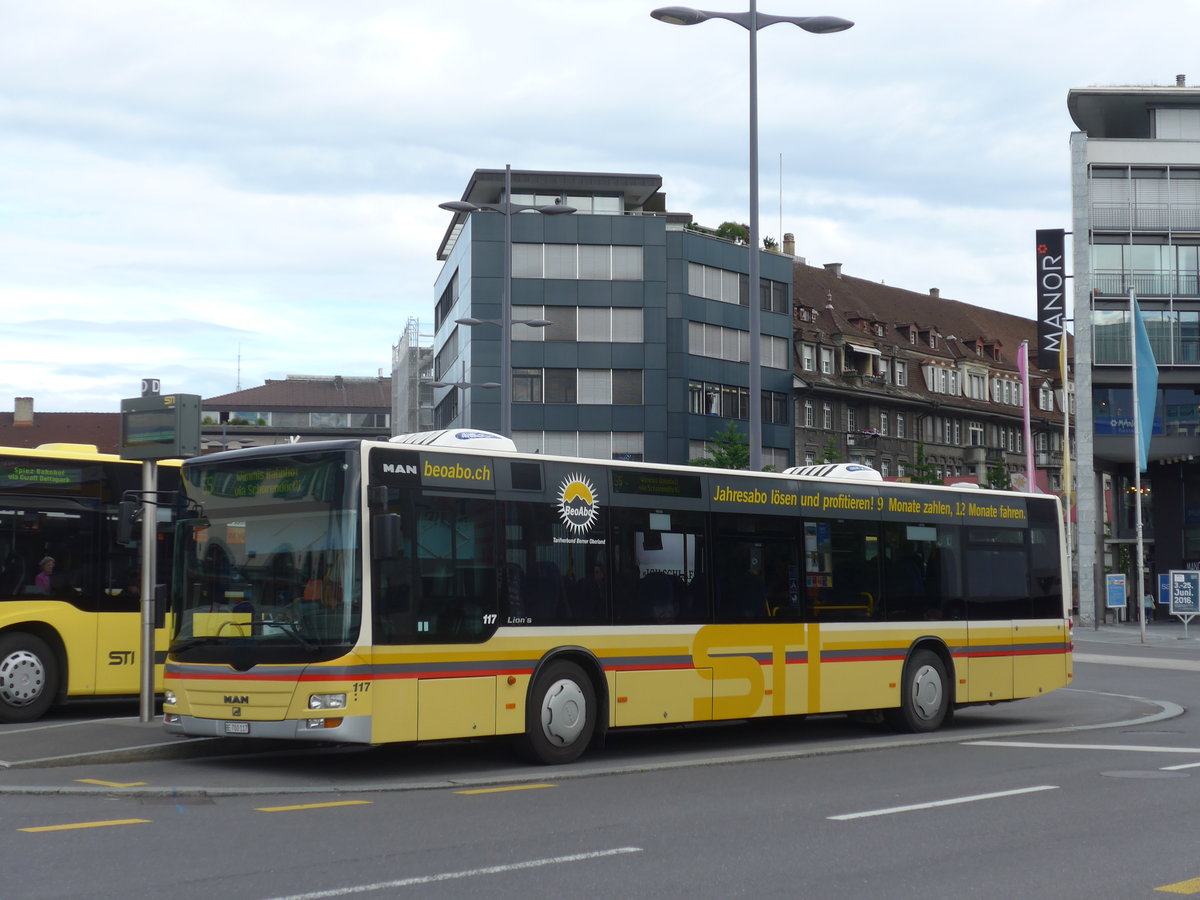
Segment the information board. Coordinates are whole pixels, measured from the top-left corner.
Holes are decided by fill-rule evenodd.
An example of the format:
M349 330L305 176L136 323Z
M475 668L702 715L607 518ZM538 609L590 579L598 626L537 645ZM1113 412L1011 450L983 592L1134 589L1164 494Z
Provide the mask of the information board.
M1191 615L1200 614L1200 571L1188 570L1171 570L1170 575L1171 584L1170 607L1170 614L1175 615Z
M1106 607L1110 609L1122 609L1126 607L1126 576L1122 574L1108 574L1106 578Z

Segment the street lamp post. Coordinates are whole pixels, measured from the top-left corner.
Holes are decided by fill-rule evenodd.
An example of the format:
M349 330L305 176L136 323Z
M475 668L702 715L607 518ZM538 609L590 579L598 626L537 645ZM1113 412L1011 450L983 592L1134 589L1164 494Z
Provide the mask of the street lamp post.
M833 33L849 29L854 23L845 19L829 16L779 16L757 12L755 0L750 0L748 12L732 13L701 10L676 6L656 9L651 12L652 17L668 24L681 25L696 25L712 19L725 19L746 28L749 34L749 183L750 200L749 247L749 290L750 367L749 380L750 406L750 468L757 471L762 468L761 328L761 306L759 212L758 108L757 85L757 31L776 23L788 23L815 34Z
M495 389L501 386L499 383L493 382L476 383L461 380L452 382L446 381L438 381L430 382L431 387L437 388L452 387L456 389L457 396L459 397L459 410L464 416L464 426L469 428L469 424L465 420L465 405L460 401L464 391L469 388Z
M545 206L514 204L511 199L511 165L506 165L505 171L504 194L502 202L493 204L477 204L466 201L451 201L439 204L440 208L455 212L471 213L481 210L500 212L505 218L504 243L504 286L501 317L499 323L501 330L500 362L501 376L500 386L501 390L500 433L508 438L512 435L512 375L511 352L512 300L512 249L513 245L511 222L513 214L528 211L535 211L544 215L561 215L575 212L575 208L560 204ZM542 320L527 320L526 325Z

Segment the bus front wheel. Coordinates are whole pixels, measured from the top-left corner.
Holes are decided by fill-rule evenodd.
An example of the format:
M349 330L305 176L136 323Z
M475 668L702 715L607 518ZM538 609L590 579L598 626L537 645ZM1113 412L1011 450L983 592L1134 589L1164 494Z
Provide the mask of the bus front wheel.
M546 764L560 764L574 761L587 748L595 728L596 707L595 692L591 681L580 667L574 663L563 660L550 663L536 678L529 695L526 710L526 730L518 742L518 752L529 761Z
M0 722L28 722L40 718L52 705L57 688L58 676L56 660L52 651L44 641L34 635L18 632L0 636Z
M898 731L921 733L934 731L947 720L951 707L948 681L945 666L941 658L931 651L922 649L914 652L905 665L901 685L901 707L884 711L884 715L889 724Z

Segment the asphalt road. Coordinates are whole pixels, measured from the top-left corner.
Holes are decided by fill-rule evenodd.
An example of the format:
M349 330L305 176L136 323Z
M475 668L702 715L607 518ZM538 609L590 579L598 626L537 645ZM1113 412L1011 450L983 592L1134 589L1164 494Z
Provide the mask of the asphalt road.
M1200 726L1191 712L1200 682L1200 654L1090 642L1080 639L1075 688L1034 700L961 714L953 727L930 737L900 739L883 730L837 718L613 735L608 748L571 766L533 769L515 764L503 745L487 742L354 751L311 751L6 772L3 779L3 896L24 898L357 896L443 898L614 897L990 897L1123 898L1200 894L1200 860L1194 837L1200 827Z

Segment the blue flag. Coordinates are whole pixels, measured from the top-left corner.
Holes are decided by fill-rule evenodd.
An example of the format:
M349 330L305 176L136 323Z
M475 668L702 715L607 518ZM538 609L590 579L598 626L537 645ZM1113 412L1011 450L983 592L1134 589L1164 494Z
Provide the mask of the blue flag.
M1140 307L1135 298L1131 298L1134 333L1134 358L1137 381L1137 400L1139 407L1138 420L1134 423L1136 433L1139 471L1146 472L1149 447L1152 435L1158 383L1158 369Z

